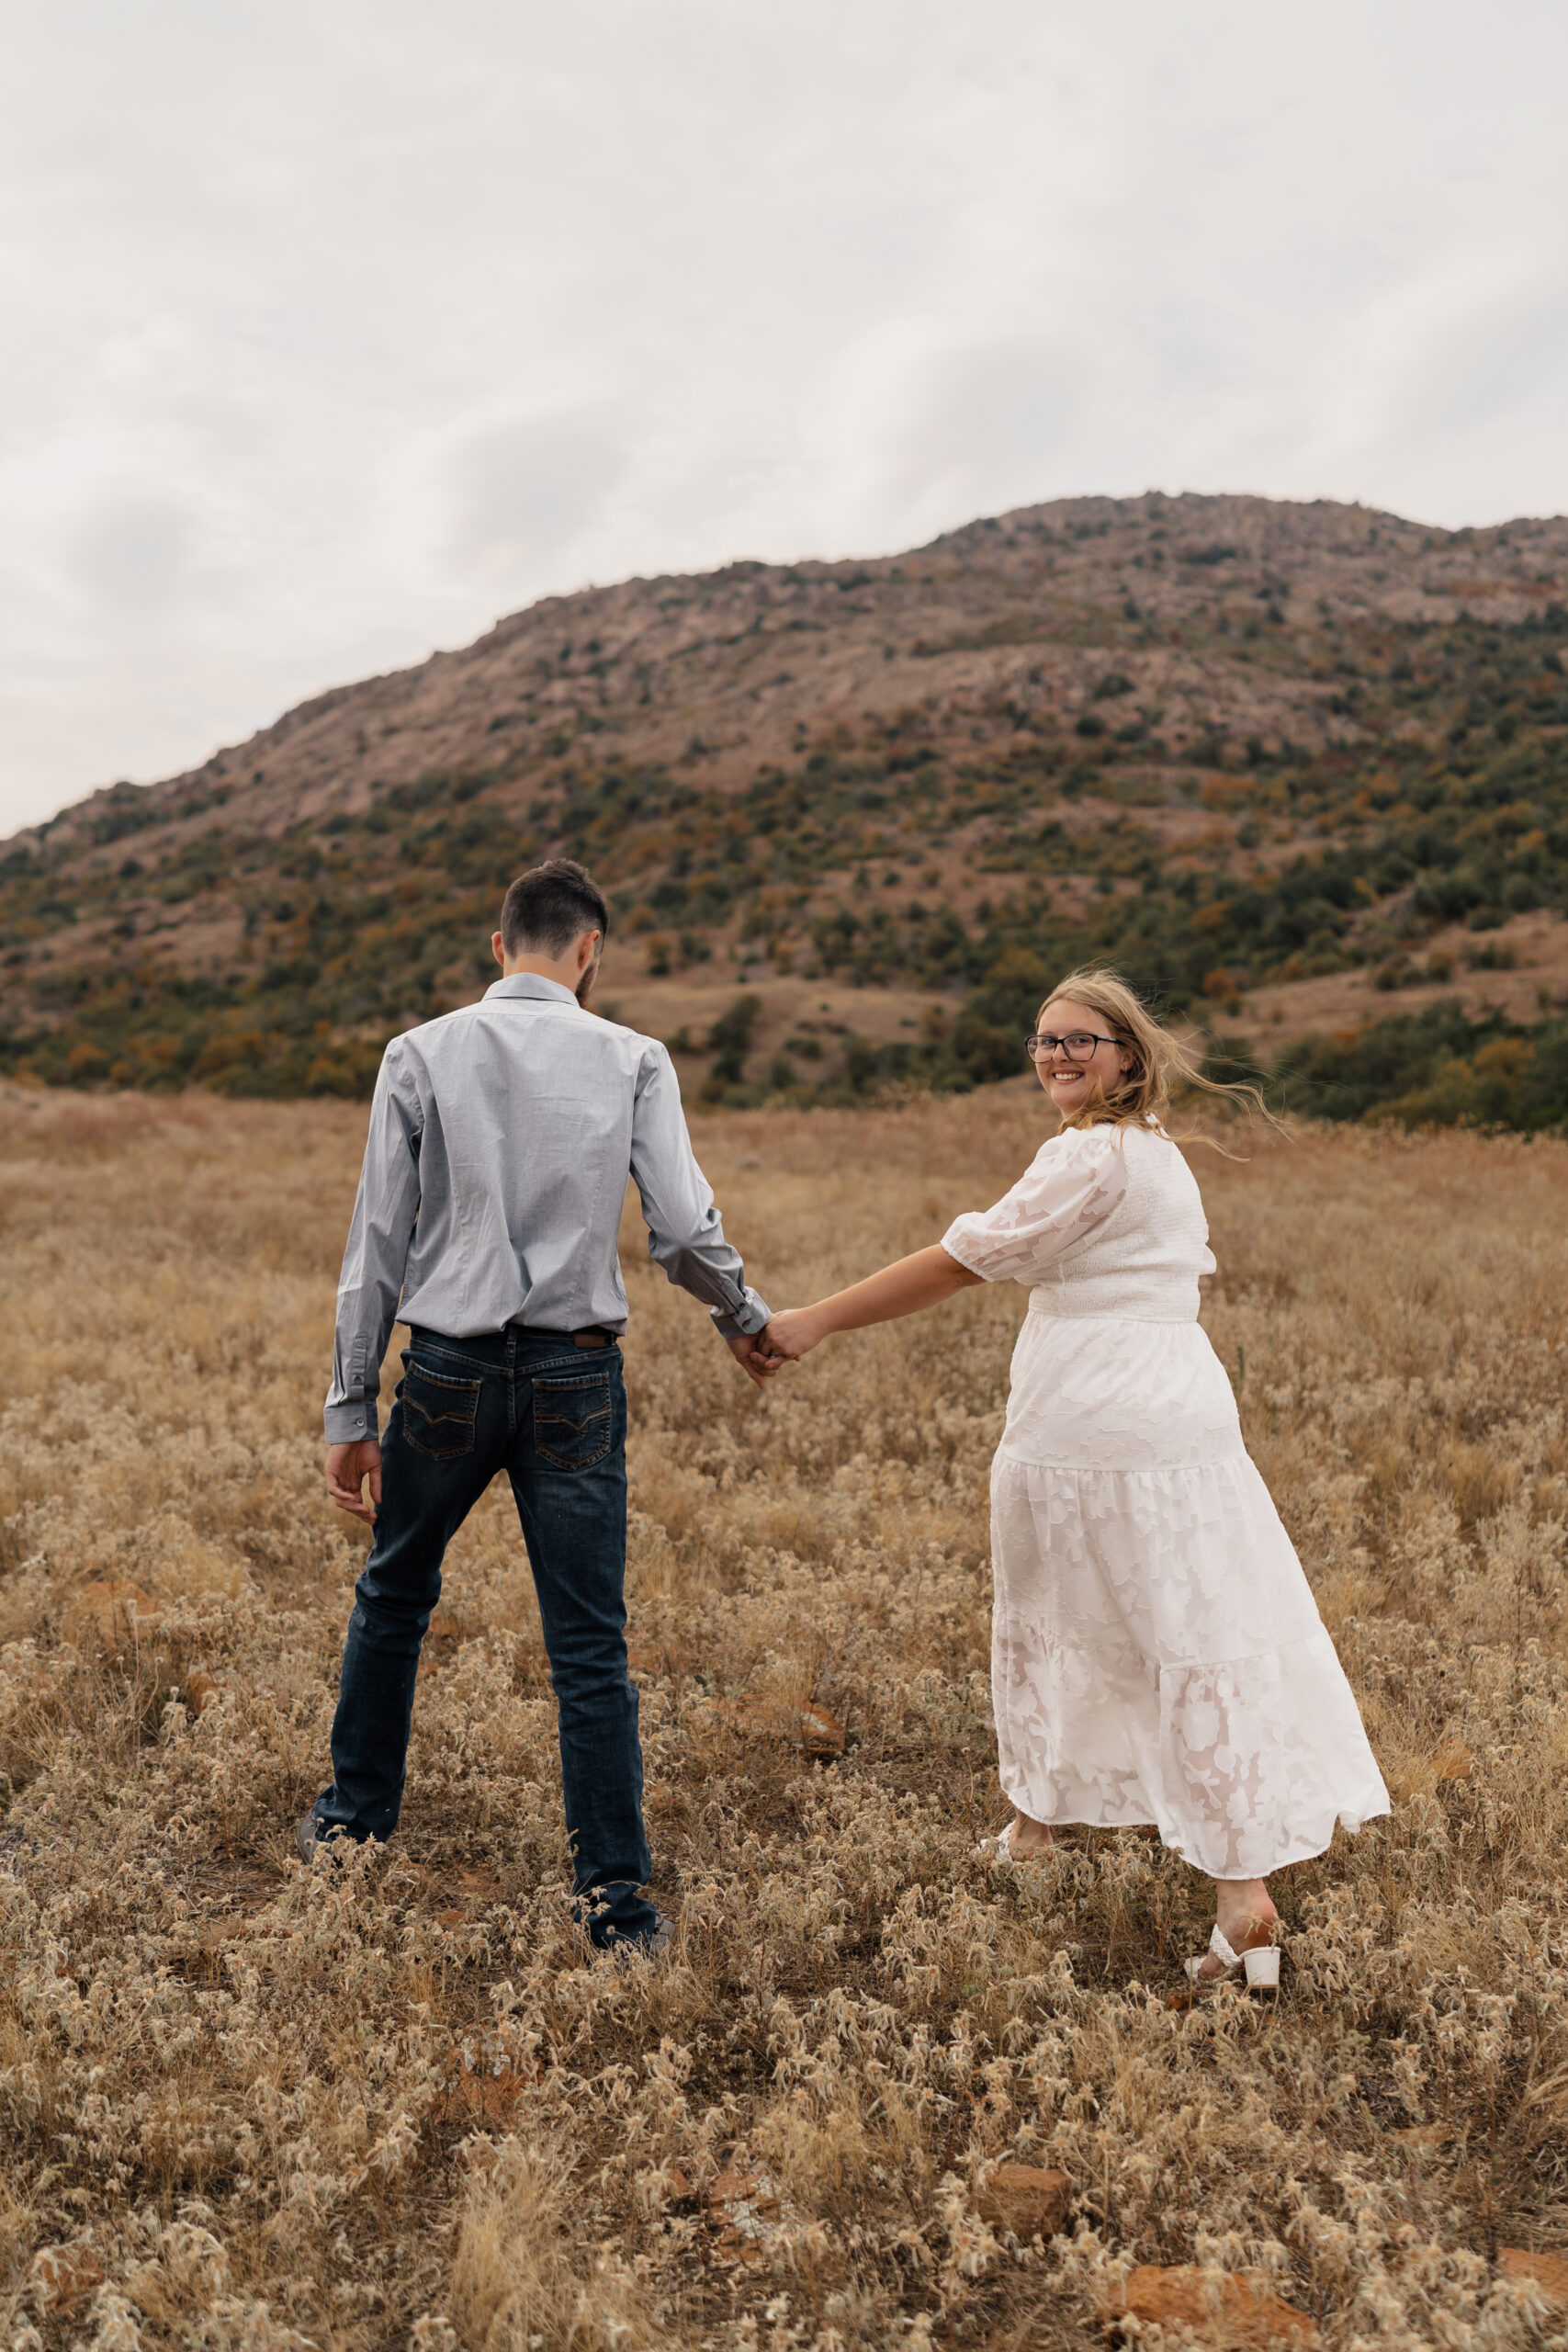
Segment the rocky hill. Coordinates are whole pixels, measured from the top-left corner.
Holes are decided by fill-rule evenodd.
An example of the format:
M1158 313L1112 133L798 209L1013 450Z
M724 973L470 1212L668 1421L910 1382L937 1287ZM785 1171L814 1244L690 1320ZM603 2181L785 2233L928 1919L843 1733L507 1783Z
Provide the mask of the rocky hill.
M1568 520L1448 534L1354 506L1154 495L1060 502L976 523L897 560L730 567L544 600L462 650L320 696L167 783L105 789L0 849L0 1073L84 1084L209 1084L232 1092L365 1091L388 1034L477 993L491 974L485 941L511 874L540 854L581 855L609 888L618 915L603 990L607 1008L671 1040L710 1097L752 1100L762 1087L844 1096L901 1073L961 1085L1013 1071L1042 979L1082 956L1109 956L1162 997L1261 1046L1291 1039L1314 992L1342 1030L1446 996L1506 1029L1541 1020L1568 983Z

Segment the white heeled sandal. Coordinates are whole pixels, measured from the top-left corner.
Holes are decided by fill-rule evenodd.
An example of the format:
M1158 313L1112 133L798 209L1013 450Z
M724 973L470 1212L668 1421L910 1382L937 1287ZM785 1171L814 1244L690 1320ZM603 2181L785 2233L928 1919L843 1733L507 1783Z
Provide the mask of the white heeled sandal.
M1010 1838L1013 1825L1010 1821L1002 1831L981 1840L972 1850L974 1859L1012 1867L1021 1867L1038 1862L1052 1851L1051 1845L1021 1854L1015 1854L1011 1849Z
M1216 1923L1212 1932L1208 1950L1222 1964L1218 1973L1202 1973L1203 1955L1185 1961L1185 1973L1195 1988L1221 1984L1243 1973L1249 1990L1279 1990L1280 1950L1273 1945L1252 1948L1239 1954L1234 1951Z

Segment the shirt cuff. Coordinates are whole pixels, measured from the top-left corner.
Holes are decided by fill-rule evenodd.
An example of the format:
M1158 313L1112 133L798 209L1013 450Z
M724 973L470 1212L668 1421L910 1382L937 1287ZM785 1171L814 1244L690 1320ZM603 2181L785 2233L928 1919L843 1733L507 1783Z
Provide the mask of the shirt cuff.
M324 1434L328 1445L379 1440L378 1400L372 1399L325 1406L324 1411Z
M964 1227L971 1222L969 1215L965 1215L955 1221L942 1236L940 1245L945 1252L967 1272L987 1282L996 1279L983 1262L976 1262L979 1254L976 1239L964 1232Z
M761 1330L771 1318L771 1310L755 1291L746 1288L742 1292L742 1303L733 1313L716 1307L709 1310L716 1331L728 1340L742 1336L750 1336Z

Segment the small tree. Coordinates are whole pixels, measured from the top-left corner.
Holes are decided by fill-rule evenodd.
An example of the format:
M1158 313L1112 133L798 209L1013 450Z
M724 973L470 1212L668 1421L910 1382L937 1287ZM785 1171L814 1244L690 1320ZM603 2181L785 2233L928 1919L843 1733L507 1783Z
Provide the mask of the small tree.
M715 1055L710 1080L723 1085L742 1084L745 1077L745 1063L757 1021L762 1010L762 998L753 993L741 994L711 1026L707 1040L708 1050Z

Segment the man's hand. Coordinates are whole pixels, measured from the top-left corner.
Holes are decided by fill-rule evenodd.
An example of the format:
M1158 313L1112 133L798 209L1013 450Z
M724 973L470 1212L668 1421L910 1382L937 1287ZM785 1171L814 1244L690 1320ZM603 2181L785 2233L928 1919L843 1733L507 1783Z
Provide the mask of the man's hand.
M373 1526L376 1510L380 1504L382 1493L382 1458L378 1441L373 1440L329 1445L326 1459L326 1485L329 1498L335 1506ZM369 1502L362 1498L362 1482L368 1477Z
M785 1358L771 1348L767 1327L761 1332L726 1339L726 1344L740 1367L760 1389L765 1386L768 1380L783 1368Z

